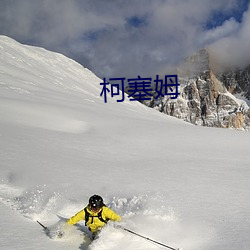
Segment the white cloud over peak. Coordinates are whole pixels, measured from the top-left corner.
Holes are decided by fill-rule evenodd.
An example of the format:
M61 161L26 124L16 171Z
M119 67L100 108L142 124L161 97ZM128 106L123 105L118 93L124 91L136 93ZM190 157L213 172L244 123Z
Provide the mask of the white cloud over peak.
M210 45L210 49L216 57L216 60L220 63L226 66L244 66L250 64L250 52L249 54L250 48L250 9L244 13L241 23L236 23L231 25L231 27L235 26L235 28L232 28L232 32L228 32L226 36L216 40ZM225 30L225 24L224 27Z
M247 39L250 33L247 29L248 13L245 14L241 24L233 16L234 11L239 7L239 2L235 0L200 0L182 0L178 1L172 0L130 0L126 1L120 0L74 0L70 1L60 0L32 1L33 0L13 1L1 0L0 5L0 33L13 37L19 41L37 45L63 53L77 60L100 76L105 77L126 77L140 75L147 76L158 73L174 65L187 56L199 49L212 44L214 48L220 49L223 43L230 47L229 43L236 43L233 34L239 34L239 37ZM213 13L221 13L232 18L227 18L221 25L208 30L205 25L214 17Z

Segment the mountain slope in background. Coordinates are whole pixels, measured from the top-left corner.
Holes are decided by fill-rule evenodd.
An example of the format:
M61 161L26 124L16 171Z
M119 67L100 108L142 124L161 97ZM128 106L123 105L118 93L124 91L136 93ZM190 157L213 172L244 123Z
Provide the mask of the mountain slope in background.
M107 205L113 209L123 217L122 225L136 232L171 246L188 250L237 249L248 250L250 245L249 234L250 203L249 134L241 131L214 129L195 126L160 113L141 104L126 100L120 104L109 96L106 104L100 96L101 91L100 80L92 73L75 62L61 55L39 48L22 45L9 38L0 36L0 199L1 225L0 248L5 249L80 249L101 250L162 249L160 247L109 225L102 232L99 238L92 245L83 233L84 223L69 230L61 240L51 240L42 231L41 227L36 223L37 219L52 227L58 222L58 215L67 218L79 211L87 204L89 196L95 193L102 195Z
M171 99L169 95L155 100L156 93L151 93L154 95L150 101L142 101L146 105L152 107L164 113L198 125L213 127L244 129L248 130L250 126L250 109L247 103L249 103L248 96L249 98L249 69L225 71L222 73L218 71L218 67L216 68L211 59L210 53L205 49L203 49L188 58L177 70L180 84L180 96L176 99ZM232 94L239 94L236 96Z

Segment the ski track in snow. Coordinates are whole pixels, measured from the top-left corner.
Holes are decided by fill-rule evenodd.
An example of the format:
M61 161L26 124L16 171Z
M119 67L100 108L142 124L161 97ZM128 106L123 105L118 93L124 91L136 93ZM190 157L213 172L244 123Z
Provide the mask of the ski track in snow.
M52 108L47 105L43 105L33 104L31 107L30 103L10 101L6 101L1 103L0 109L0 113L8 107L9 113L2 117L2 121L14 122L18 124L24 125L30 127L44 129L61 132L71 133L76 134L80 133L84 133L90 130L91 126L87 122L75 119L70 117L66 115L64 109L64 114L62 109L56 108ZM20 113L20 107L23 110Z

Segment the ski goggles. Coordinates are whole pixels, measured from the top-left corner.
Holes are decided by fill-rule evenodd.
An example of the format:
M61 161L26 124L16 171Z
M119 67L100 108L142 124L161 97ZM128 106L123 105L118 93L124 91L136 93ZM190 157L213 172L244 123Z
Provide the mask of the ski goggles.
M100 208L96 206L90 205L89 207L91 211L96 212L100 210L102 208Z

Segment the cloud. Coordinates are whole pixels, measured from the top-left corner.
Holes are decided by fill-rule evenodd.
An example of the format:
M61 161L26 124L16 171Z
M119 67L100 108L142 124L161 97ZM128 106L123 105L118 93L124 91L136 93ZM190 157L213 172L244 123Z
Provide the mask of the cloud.
M200 42L202 44L210 44L214 42L222 39L229 36L234 33L237 32L240 27L240 25L233 17L228 20L224 21L224 23L220 26L216 26L218 27L208 30L204 31L204 33L201 37Z
M0 33L10 36L19 41L44 47L48 49L60 52L78 61L102 77L134 77L140 74L145 77L163 73L187 56L199 49L212 43L214 48L220 49L223 43L230 47L229 43L236 43L230 40L236 40L230 35L237 33L243 39L242 31L247 29L246 23L247 13L244 17L244 22L240 23L232 17L213 29L207 30L206 25L213 17L213 13L220 12L229 17L238 6L238 0L199 0L154 0L114 0L51 0L37 1L29 0L15 1L1 0L0 5Z
M221 39L216 40L209 46L210 50L213 54L214 58L218 64L222 64L226 67L244 67L250 64L250 53L249 55L250 47L250 7L244 14L241 23L236 24L237 28L231 30L233 31L229 33ZM225 29L225 24L224 27Z

